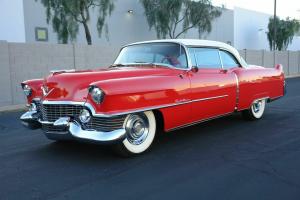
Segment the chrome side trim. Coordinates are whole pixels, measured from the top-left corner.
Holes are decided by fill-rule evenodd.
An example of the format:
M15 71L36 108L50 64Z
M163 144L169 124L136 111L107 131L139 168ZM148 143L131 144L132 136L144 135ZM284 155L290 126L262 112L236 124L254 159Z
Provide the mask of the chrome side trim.
M231 114L233 114L233 112L230 112L220 115L204 119L194 122L183 125L167 130L167 132L175 131L176 130L187 127L195 125L201 123L209 121L215 119L230 115Z
M233 73L235 77L236 83L236 103L235 110L239 109L238 108L239 102L240 91L240 87L238 77L236 73L234 71Z
M218 96L206 98L199 99L189 101L191 102L196 102L210 100L215 99L228 97L228 95L220 95L222 96Z
M211 100L215 99L228 97L228 95L222 95L220 96L216 96L212 97L204 98L193 100L189 100L181 102L176 103L166 104L158 106L154 106L140 109L133 110L111 114L97 113L96 112L93 106L89 103L83 102L63 101L48 101L46 100L41 103L44 104L51 104L49 105L61 104L84 106L90 109L91 112L94 117L112 117L122 115L147 111L157 109L171 107L195 102Z

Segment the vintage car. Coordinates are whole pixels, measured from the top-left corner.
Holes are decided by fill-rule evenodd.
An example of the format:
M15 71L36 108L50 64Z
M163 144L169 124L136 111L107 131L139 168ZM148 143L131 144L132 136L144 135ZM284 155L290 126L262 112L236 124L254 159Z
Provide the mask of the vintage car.
M236 112L241 112L246 119L257 120L263 116L266 104L283 96L285 92L285 80L282 65L277 65L273 68L268 68L248 65L233 47L225 43L203 40L177 39L179 40L160 40L141 42L127 45L122 48L114 64L105 69L77 71L73 70L62 70L52 71L50 75L43 79L25 81L21 84L28 101L29 111L21 116L21 120L24 125L32 129L41 128L49 139L56 140L67 140L72 139L112 145L123 155L136 155L144 152L150 147L159 128L167 132L226 115Z

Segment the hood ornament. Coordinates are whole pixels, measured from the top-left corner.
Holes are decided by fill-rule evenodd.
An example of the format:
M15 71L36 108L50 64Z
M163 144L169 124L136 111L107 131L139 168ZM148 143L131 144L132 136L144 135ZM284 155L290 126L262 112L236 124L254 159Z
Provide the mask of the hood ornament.
M44 85L41 87L42 91L44 97L48 96L54 89L53 87L50 91L49 88L46 86Z

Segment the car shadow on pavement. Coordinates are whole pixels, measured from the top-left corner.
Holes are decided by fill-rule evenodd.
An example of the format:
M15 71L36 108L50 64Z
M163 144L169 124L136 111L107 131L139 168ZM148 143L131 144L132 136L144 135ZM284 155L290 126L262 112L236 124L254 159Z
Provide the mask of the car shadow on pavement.
M215 137L223 137L229 132L225 129L234 129L234 127L246 123L239 114L234 114L228 116L195 125L178 130L166 133L167 132L158 132L155 140L150 150L142 155L131 158L132 159L139 159L139 157L153 157L171 153L172 154L182 152L181 148L194 144L196 140L197 142L209 144L209 140L205 142L207 139ZM113 152L111 146L107 145L101 145L71 141L67 141L59 142L51 141L47 144L40 147L34 152L42 157L50 157L67 159L72 160L109 160L125 160ZM230 131L229 134L234 133Z

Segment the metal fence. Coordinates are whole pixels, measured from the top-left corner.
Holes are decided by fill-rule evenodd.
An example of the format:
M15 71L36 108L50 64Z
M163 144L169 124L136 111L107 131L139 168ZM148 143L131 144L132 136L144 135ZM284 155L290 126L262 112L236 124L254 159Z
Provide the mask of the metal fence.
M117 55L119 50L118 47L94 45L95 46L81 45L68 45L50 44L36 43L32 44L22 43L11 43L0 41L0 64L1 68L0 77L0 89L1 93L0 98L0 107L13 105L24 104L25 100L23 93L20 86L20 82L29 79L40 78L46 76L50 70L57 69L91 69L105 67L111 64ZM283 64L286 75L300 75L300 51L279 51L273 52L261 50L241 50L240 53L249 64L255 64L273 68L275 63Z

